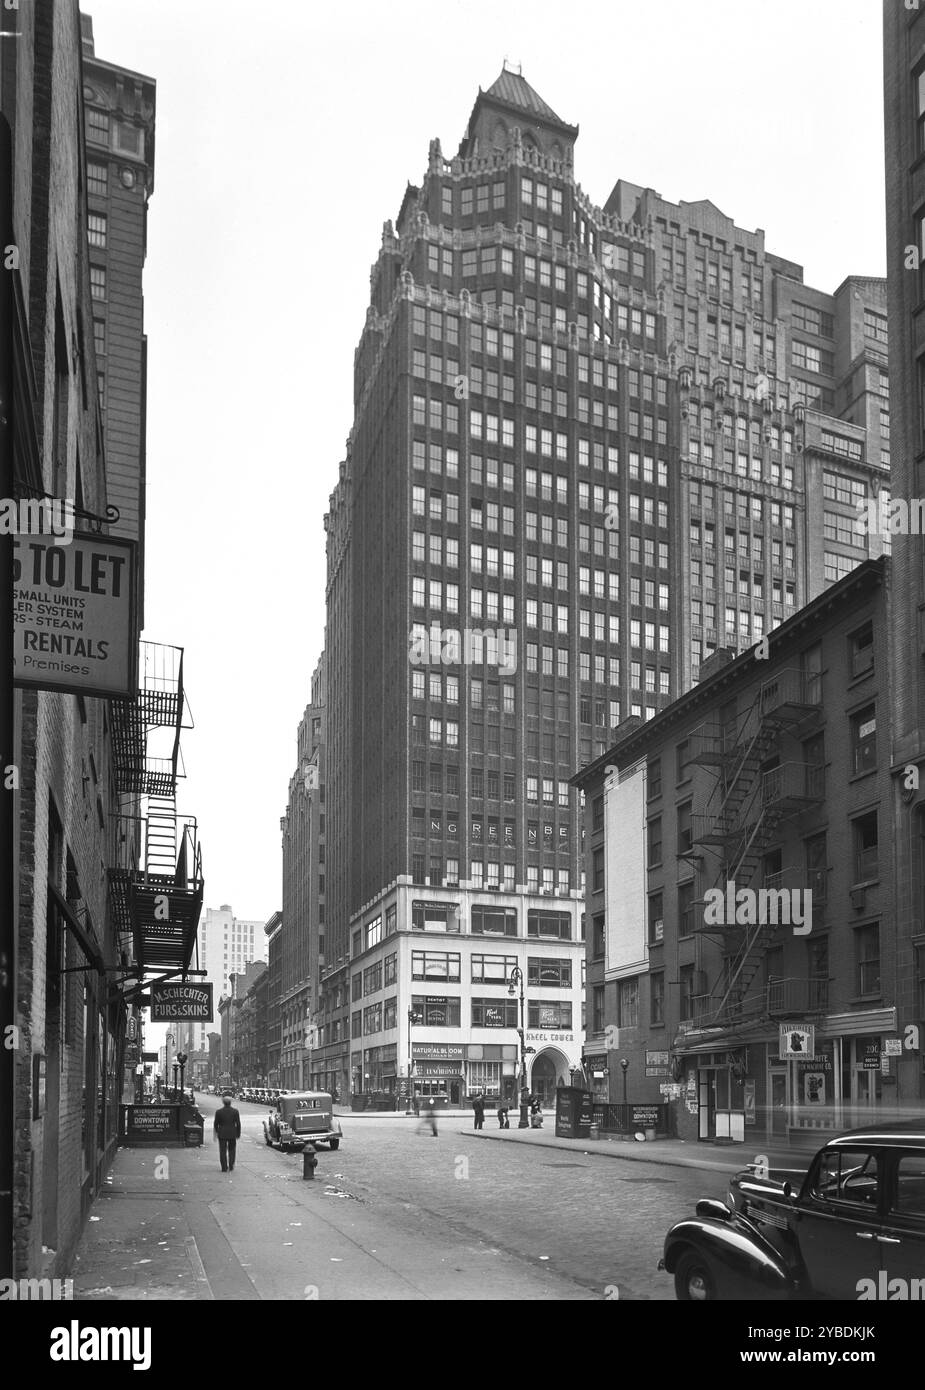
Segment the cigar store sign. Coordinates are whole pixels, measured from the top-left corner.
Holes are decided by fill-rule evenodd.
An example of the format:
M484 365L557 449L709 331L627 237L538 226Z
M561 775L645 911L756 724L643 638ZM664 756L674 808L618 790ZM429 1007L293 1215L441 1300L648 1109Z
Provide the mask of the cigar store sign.
M136 543L130 540L75 532L67 545L48 535L19 535L14 537L14 683L19 686L109 698L133 698L137 692L138 633L136 591Z

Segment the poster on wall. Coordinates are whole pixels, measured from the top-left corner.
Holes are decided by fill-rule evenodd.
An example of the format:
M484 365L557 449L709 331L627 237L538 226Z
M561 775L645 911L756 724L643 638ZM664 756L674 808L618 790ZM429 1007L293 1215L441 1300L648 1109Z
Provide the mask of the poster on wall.
M743 1106L746 1125L756 1125L756 1083L755 1079L744 1079L743 1084Z

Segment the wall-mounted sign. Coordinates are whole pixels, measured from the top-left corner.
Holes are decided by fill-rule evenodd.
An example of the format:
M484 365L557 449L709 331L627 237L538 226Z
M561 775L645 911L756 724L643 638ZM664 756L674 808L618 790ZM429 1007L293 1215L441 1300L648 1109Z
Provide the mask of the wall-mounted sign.
M651 1051L647 1050L645 1056L646 1067L667 1067L669 1063L669 1055L668 1051Z
M792 1025L781 1025L780 1034L779 1051L782 1058L789 1059L813 1059L815 1052L815 1026L810 1024L796 1024Z
M134 698L137 693L138 624L136 596L136 543L130 540L75 532L68 545L55 544L55 536L14 536L14 685L109 698Z
M880 1039L877 1037L872 1039L864 1039L859 1046L860 1060L864 1070L881 1070L881 1054Z
M525 1032L525 1040L528 1042L572 1042L575 1036L571 1033L547 1032Z
M181 1020L211 1021L213 1017L212 998L212 982L195 983L163 982L153 983L151 987L151 1018L153 1022Z
M421 1058L429 1058L437 1060L446 1059L463 1059L463 1045L450 1044L424 1043L422 1044L412 1044L412 1057L416 1059Z
M884 1055L889 1056L900 1056L903 1050L902 1039L898 1038L886 1038L884 1041Z

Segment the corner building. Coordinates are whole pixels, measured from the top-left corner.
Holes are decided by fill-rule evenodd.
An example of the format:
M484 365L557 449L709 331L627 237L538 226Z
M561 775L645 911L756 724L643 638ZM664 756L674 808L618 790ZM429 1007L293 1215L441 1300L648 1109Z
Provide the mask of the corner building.
M480 91L457 155L448 159L434 140L422 186L407 186L396 222L386 222L355 366L355 421L328 516L327 728L328 830L327 961L319 982L322 1032L349 1030L351 1089L390 1093L412 1062L441 1069L448 1098L512 1091L519 1044L506 983L515 962L526 977L529 1086L549 1096L581 1058L584 949L581 815L572 773L603 753L625 717L649 718L699 678L701 663L718 647L747 648L856 564L881 553L882 540L855 532L856 502L887 487L884 282L852 279L833 296L803 286L801 267L766 251L763 233L743 231L709 202L670 204L652 190L619 181L603 209L594 206L573 178L577 127L565 123L519 74L505 69L489 90ZM805 542L811 513L827 525L822 559ZM461 633L464 659L441 639ZM427 652L430 661L409 660L412 640ZM465 643L467 630L504 640Z

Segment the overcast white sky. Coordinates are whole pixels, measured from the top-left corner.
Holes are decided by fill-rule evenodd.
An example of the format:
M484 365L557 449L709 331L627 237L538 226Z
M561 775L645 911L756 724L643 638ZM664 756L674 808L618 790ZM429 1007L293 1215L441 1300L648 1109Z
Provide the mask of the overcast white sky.
M266 919L281 903L280 819L295 761L295 735L324 636L324 515L352 418L352 368L383 220L396 217L406 182L420 183L432 136L454 153L480 86L490 86L507 56L565 121L581 124L575 171L587 195L600 206L619 177L654 188L671 201L708 198L745 229L765 228L768 248L803 265L807 281L830 292L849 274L885 273L880 8L869 0L772 0L606 0L589 4L487 0L392 0L392 4L296 0L87 0L99 56L157 78L156 170L145 285L149 353L147 638L186 647L186 678L196 726L184 743L188 774L179 805L200 818L208 906L229 902L241 917Z

